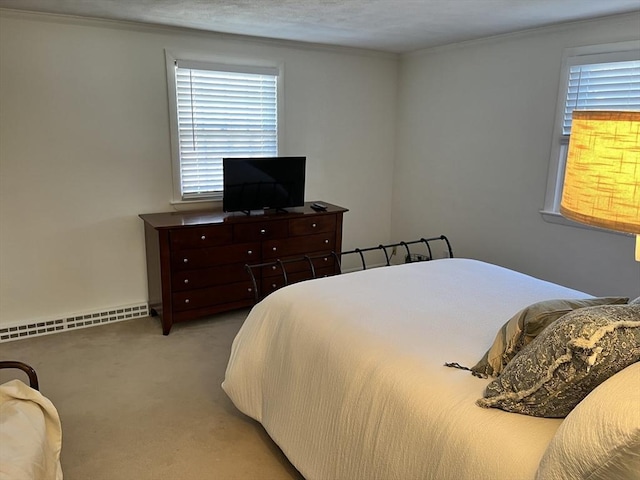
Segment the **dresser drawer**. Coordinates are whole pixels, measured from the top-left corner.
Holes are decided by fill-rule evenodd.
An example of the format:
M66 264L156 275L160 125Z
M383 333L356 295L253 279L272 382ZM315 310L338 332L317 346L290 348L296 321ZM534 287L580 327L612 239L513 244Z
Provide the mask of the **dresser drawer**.
M328 254L317 258L311 258L311 262L316 273L318 277L318 271L322 269L331 269L332 273L336 264L335 259L332 254ZM287 276L301 272L306 272L311 274L312 270L308 260L302 260L283 263ZM262 278L277 277L283 277L282 268L278 265L270 265L262 268Z
M233 227L230 225L214 225L216 226L198 227L192 227L173 230L170 231L170 241L172 250L178 249L179 250L183 249L211 247L225 245L232 242L233 234Z
M236 244L220 247L184 250L176 252L172 255L172 266L176 271L180 271L194 269L237 263L242 264L254 264L260 262L260 243L254 242L255 243Z
M285 286L283 276L271 277L263 278L261 294L265 296L274 291ZM301 271L293 273L287 275L287 285L314 278L309 271ZM316 278L320 278L334 275L335 273L334 268L324 268L316 270Z
M235 302L241 300L250 300L254 299L254 289L251 281L248 278L245 282L232 283L209 288L205 288L174 293L172 297L174 311L178 312L187 310L204 308L220 304Z
M297 255L313 254L317 252L330 252L334 250L335 246L335 236L334 232L329 232L316 235L309 235L301 237L293 237L285 239L265 241L262 245L262 257L263 261L280 258L281 259Z
M261 241L270 239L287 237L288 225L287 220L282 220L280 221L258 222L254 222L243 224L238 224L233 226L233 237L235 243L244 242Z
M305 217L293 219L289 221L289 235L296 236L309 235L324 232L334 232L336 228L336 215L318 215L316 216Z
M243 263L238 263L205 268L176 271L171 280L173 291L175 292L195 289L245 281L250 277Z

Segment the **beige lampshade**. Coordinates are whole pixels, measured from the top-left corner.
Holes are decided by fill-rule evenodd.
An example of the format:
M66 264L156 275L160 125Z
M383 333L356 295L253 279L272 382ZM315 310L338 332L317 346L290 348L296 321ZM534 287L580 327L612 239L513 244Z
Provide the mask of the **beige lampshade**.
M623 232L640 234L640 111L582 111L574 110L560 212L567 218L590 225Z

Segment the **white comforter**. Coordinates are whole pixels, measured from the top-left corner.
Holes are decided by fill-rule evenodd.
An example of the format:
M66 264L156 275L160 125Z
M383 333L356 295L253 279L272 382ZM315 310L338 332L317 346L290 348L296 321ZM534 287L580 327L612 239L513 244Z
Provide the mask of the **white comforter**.
M488 381L476 378L468 372L442 366L447 361L473 366L490 345L499 327L521 308L541 300L555 298L588 298L586 294L486 263L465 259L445 259L368 270L299 283L275 292L253 308L234 342L223 388L240 411L259 421L307 480L424 480L502 480L533 479L539 462L561 420L536 418L475 406Z

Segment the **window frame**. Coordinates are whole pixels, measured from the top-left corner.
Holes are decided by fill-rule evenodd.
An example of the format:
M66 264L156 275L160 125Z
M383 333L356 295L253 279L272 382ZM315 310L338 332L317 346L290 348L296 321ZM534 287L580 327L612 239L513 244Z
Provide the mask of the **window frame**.
M283 62L267 59L261 59L223 56L197 52L165 49L165 58L169 115L172 178L172 198L170 202L174 206L193 204L205 202L222 202L222 192L197 195L190 195L187 199L182 195L180 149L175 70L176 62L197 65L201 65L206 68L224 65L232 69L277 69L278 77L276 85L276 111L277 121L276 125L277 155L280 155L284 128L284 103L283 99L284 83L284 66Z
M569 85L569 76L570 68L577 65L593 64L634 60L640 60L640 40L632 40L623 42L568 48L563 51L562 63L556 109L544 205L540 212L544 219L549 222L589 229L603 230L566 219L560 213L560 206L564 176L566 157L570 135L563 135L563 127L565 107Z

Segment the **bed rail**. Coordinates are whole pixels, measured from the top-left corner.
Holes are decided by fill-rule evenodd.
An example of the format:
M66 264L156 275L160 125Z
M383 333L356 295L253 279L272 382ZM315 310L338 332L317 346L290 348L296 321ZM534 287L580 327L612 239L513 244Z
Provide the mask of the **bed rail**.
M447 236L441 235L436 237L422 238L408 242L402 241L395 243L385 244L364 248L358 248L337 253L333 250L330 254L335 260L339 274L343 274L342 265L342 258L349 255L357 255L360 260L361 270L367 270L367 262L364 253L375 251L383 252L385 259L385 264L380 266L391 266L391 260L400 246L405 252L405 263L410 263L418 261L428 261L434 259L434 248L432 244L436 242L444 242L446 247L445 251L449 258L453 258L453 251ZM327 257L327 253L315 255L307 255L282 260L278 259L274 261L250 265L246 263L245 267L249 274L253 285L256 303L262 299L260 285L254 271L260 271L264 268L277 268L285 286L289 284L289 278L286 265L294 263L306 262L310 276L305 279L313 279L317 278L313 260ZM419 254L411 250L412 246L420 245L426 247L426 254Z
M341 252L340 256L354 254L358 254L360 258L363 271L367 268L366 261L363 254L370 251L382 250L385 256L386 262L385 266L390 266L391 257L389 254L389 249L396 249L402 246L406 252L405 263L410 263L416 261L425 261L432 260L434 257L430 242L442 241L445 242L449 259L453 257L453 252L449 241L446 236L442 235L437 237L423 238L407 242L401 241L401 242L384 245L382 244L374 247L362 248L364 249L357 248L349 251ZM411 253L410 245L424 245L427 251L427 255Z

